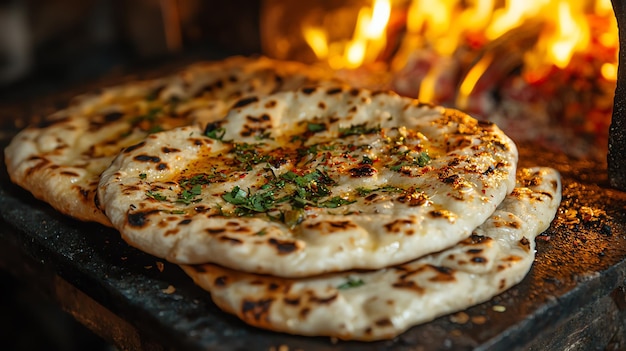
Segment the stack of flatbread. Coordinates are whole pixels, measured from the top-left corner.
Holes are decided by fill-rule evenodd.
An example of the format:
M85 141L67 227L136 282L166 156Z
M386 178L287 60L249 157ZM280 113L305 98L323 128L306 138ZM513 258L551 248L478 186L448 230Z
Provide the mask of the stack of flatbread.
M254 326L301 335L321 335L367 341L394 337L410 327L488 300L522 280L534 260L534 238L548 227L560 202L560 177L550 168L517 169L517 146L494 124L477 120L461 112L427 104L388 92L376 92L339 85L329 74L296 63L259 59L234 58L225 61L194 66L175 76L107 89L102 94L83 97L39 126L23 130L5 151L10 178L67 215L115 227L130 245L177 264L209 293L218 306Z

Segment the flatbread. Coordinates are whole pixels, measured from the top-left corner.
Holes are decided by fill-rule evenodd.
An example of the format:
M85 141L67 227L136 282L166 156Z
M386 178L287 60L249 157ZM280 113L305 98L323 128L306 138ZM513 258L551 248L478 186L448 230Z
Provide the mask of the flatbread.
M30 191L34 196L47 202L61 212L81 220L98 222L110 226L110 222L97 207L95 196L100 174L121 150L140 141L148 134L194 123L204 124L222 117L234 102L251 94L258 95L293 89L322 81L332 77L320 69L293 62L277 61L262 57L258 58L233 57L222 61L198 63L184 69L179 73L159 79L132 82L76 98L70 106L47 117L42 123L28 128L19 133L4 151L8 172L13 182Z
M517 150L512 141L493 124L478 121L459 111L429 105L391 93L344 88L304 88L297 91L243 100L237 103L224 120L208 125L205 131L192 126L150 135L144 142L126 149L102 175L99 194L107 215L126 241L144 251L179 264L214 263L242 271L296 277L352 269L375 269L401 263L445 248L465 238L490 215L515 185Z
M301 335L324 336L367 341L392 338L412 326L432 320L439 316L464 309L487 300L520 282L530 269L535 255L535 237L546 229L555 215L561 197L559 173L549 168L530 168L519 171L518 187L501 204L486 222L474 230L471 236L453 247L402 265L369 272L346 272L300 279L290 279L239 272L211 264L181 267L198 285L209 291L214 302L226 312L234 314L247 323L262 328Z

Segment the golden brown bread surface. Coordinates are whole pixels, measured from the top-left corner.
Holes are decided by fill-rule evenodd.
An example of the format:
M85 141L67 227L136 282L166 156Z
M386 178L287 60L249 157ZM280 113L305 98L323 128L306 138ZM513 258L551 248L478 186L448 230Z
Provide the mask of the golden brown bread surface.
M27 128L19 133L5 150L7 168L12 181L30 191L34 196L47 202L61 212L81 220L98 222L110 226L109 220L97 207L95 195L100 175L121 150L142 140L151 133L191 124L205 124L221 117L233 103L251 94L260 95L297 88L329 79L330 75L316 68L293 62L277 61L262 57L258 58L232 57L222 61L198 63L188 67L175 74L157 79L131 82L103 89L96 93L80 96L74 100L70 106L49 116L42 123Z
M198 285L209 291L214 302L222 309L237 316L247 323L262 328L302 335L323 335L343 339L368 341L392 338L412 326L429 321L439 316L461 310L490 299L521 281L530 269L535 256L535 237L546 229L555 215L561 198L559 173L549 168L530 168L520 170L517 186L498 207L496 211L466 239L440 252L403 264L373 271L350 271L305 278L292 279L246 273L211 264L182 267Z
M513 142L494 125L480 122L459 111L433 106L394 94L346 88L304 88L294 92L285 92L238 102L225 118L205 130L192 126L150 135L145 141L125 150L102 175L99 197L111 221L129 243L147 252L177 263L215 263L243 271L294 277L351 269L375 269L408 261L445 248L465 238L490 215L514 186L517 150Z

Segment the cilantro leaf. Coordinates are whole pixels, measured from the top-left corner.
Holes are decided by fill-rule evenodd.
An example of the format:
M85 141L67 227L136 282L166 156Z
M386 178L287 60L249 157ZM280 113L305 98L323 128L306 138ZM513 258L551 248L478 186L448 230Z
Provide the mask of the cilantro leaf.
M361 124L353 125L347 128L339 128L339 136L342 137L353 135L360 135L373 134L378 133L381 129L380 125L372 127L367 127L366 122Z
M248 189L248 193L236 185L231 192L226 193L221 197L226 201L236 206L236 215L242 216L251 215L255 213L261 213L266 212L272 208L275 201L273 191L262 192L258 192L252 195Z
M255 140L274 139L271 136L271 132L267 131L269 132L264 132L256 135L254 136Z
M430 164L431 159L428 153L426 152L421 152L418 156L416 161L419 166L422 167L426 166L429 162Z
M317 207L328 208L337 208L341 206L351 204L357 201L352 200L347 200L340 197L336 196L324 201L317 204Z
M179 195L177 199L177 203L178 202L186 204L190 204L192 202L198 202L195 198L201 194L201 191L202 187L200 184L196 184L190 190L186 189L182 189L184 190Z
M221 127L220 127L218 123L208 123L204 131L204 135L210 138L215 140L222 141L224 136L226 132L225 128Z
M407 167L416 166L423 167L430 163L431 159L427 152L420 152L416 158L411 160L405 161L403 161L398 164L388 167L393 171L401 171L403 167Z
M158 201L166 201L167 199L167 197L157 192L154 192L149 190L149 191L146 192L146 196L150 198L154 199Z
M403 191L403 189L397 187L391 186L383 186L385 187L371 188L360 187L355 189L357 193L357 195L361 196L365 196L378 191L392 193L399 193Z
M212 179L216 177L216 175L215 174L211 175L210 174L202 173L203 174L198 174L188 178L184 178L179 181L180 186L187 188L190 186L210 184Z
M366 283L361 279L354 279L350 277L349 277L347 281L337 286L337 289L342 290L358 287L363 285Z
M326 130L326 125L322 123L308 123L307 126L307 131L314 133Z
M247 196L247 192L243 190L238 186L235 186L232 190L231 192L225 193L222 197L224 200L232 204L237 205L241 205L246 203Z
M252 170L252 166L265 162L271 162L273 158L269 155L260 153L253 144L243 143L234 143L233 148L230 152L234 153L234 158L247 170Z

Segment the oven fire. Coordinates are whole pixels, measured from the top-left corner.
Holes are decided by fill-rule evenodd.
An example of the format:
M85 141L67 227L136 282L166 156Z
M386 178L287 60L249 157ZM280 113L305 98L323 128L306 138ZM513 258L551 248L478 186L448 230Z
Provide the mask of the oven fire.
M444 105L460 108L480 118L487 118L497 123L518 141L537 141L577 156L605 156L617 74L617 57L619 44L617 26L610 0L542 0L528 1L496 0L442 0L435 2L423 0L386 0L301 3L296 10L279 0L266 0L262 12L262 38L264 51L271 56L321 64L337 71L338 75L355 85L377 89L391 89L401 94ZM579 148L571 149L575 138Z

